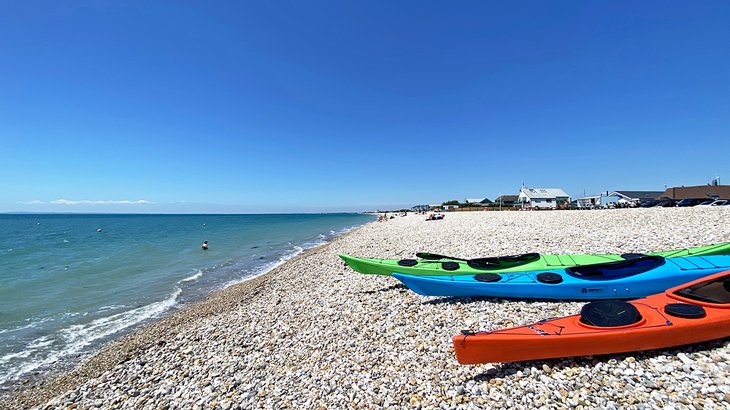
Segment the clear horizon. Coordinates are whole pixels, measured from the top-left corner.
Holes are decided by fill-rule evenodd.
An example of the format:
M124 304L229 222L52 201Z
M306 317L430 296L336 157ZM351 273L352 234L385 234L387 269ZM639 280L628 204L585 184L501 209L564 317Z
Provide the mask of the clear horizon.
M0 6L0 53L6 57L0 67L0 212L143 213L184 214L364 212L518 193L521 186L564 189L572 198L615 190L663 190L665 186L704 185L716 177L730 179L725 155L730 149L730 47L730 2L711 1L692 5L680 2L520 2L352 4L331 1L205 4L189 1L131 4L91 1L42 3L7 3Z

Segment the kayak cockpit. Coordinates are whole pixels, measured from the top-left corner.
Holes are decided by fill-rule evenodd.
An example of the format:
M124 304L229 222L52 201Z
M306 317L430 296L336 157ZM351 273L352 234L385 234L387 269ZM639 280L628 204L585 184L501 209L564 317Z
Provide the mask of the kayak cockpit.
M716 304L730 305L730 274L692 285L674 292L675 295L691 300Z
M501 269L514 267L537 261L542 257L539 253L525 253L527 254L512 255L495 257L479 258L467 260L467 264L471 267L477 269L493 269L497 268Z
M412 267L425 262L429 264L440 263L440 268L449 271L459 270L461 266L459 262L464 262L470 267L476 269L484 269L488 270L493 269L505 269L523 265L537 261L542 257L539 253L531 253L505 256L464 259L442 255L427 253L424 252L415 254L422 260L410 259L402 259L396 262L399 266Z
M643 256L634 259L598 264L578 266L567 268L566 271L571 276L581 279L595 281L605 281L625 278L649 271L665 264L665 259L660 256Z

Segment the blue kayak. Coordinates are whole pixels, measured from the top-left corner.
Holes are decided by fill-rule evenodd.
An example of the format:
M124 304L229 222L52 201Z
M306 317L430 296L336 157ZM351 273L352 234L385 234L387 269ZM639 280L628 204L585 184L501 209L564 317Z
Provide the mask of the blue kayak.
M421 276L393 273L395 277L416 293L427 296L486 297L495 297L529 299L559 299L582 300L611 299L628 299L648 296L705 276L730 269L730 255L721 256L698 256L675 258L665 258L658 256L645 256L624 261L571 267L566 269L519 272L498 274L490 273L471 275L437 276Z

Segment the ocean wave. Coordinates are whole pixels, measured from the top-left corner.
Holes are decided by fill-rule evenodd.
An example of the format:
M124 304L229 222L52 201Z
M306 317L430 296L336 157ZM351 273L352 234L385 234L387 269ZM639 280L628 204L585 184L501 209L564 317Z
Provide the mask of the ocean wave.
M305 251L305 248L299 246L295 246L283 254L275 261L266 264L256 269L251 273L240 278L229 281L222 286L224 288L253 279L267 273L291 259L297 256Z
M54 363L61 359L77 353L97 340L111 335L131 326L158 315L175 305L177 299L181 292L181 288L176 288L172 294L163 300L131 310L100 318L85 324L72 325L57 332L54 336L55 340L49 339L45 336L35 340L26 345L22 351L10 353L0 358L0 363L6 363L13 359L35 356L33 360L23 362L15 366L11 366L0 373L0 384L17 379L24 375L37 369ZM55 343L64 345L63 349L51 351L40 351L38 349Z
M127 307L126 305L108 305L106 306L102 306L99 308L98 308L97 312L102 312L106 311L113 310L121 309ZM70 316L74 316L76 315L72 315Z
M25 358L29 356L32 352L32 350L25 350L25 351L10 353L0 357L0 363L8 362L9 361L13 359L20 358Z
M203 276L203 272L202 270L198 270L198 272L193 275L180 280L179 282L178 280L178 284L182 284L182 283L194 281L198 279Z
M13 332L25 330L33 328L38 328L42 324L49 321L54 320L48 316L47 318L33 318L25 319L30 322L28 324L7 329L0 329L0 334L10 333Z
M271 262L259 267L242 277L228 281L222 286L224 288L253 279L270 271L283 264L307 250L322 246L332 239L320 233L317 237L318 241L305 242L298 246L296 245L292 246L292 242L287 242L292 248L285 252L275 261ZM329 230L331 236L336 237L362 226L362 224L359 224L341 229L337 231Z
M38 348L48 346L52 344L53 344L53 340L49 339L49 337L47 336L43 336L41 337L36 339L29 343L27 347L30 348Z

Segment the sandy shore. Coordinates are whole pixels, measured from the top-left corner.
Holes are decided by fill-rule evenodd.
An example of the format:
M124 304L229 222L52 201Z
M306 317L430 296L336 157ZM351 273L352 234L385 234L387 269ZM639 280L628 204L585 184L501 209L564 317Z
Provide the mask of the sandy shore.
M463 408L537 408L730 408L730 350L727 339L669 350L620 355L502 364L462 366L455 361L450 337L463 329L484 330L533 322L544 318L577 313L582 302L530 302L484 299L426 298L405 290L394 278L355 274L337 256L338 252L369 257L406 258L421 250L470 257L528 252L557 253L618 253L673 249L722 242L730 239L730 207L711 208L530 212L480 212L448 213L443 221L425 221L422 215L399 217L384 223L372 223L292 260L262 277L227 289L106 346L101 352L66 375L37 386L26 386L0 403L5 408L223 408L378 408L382 407Z

